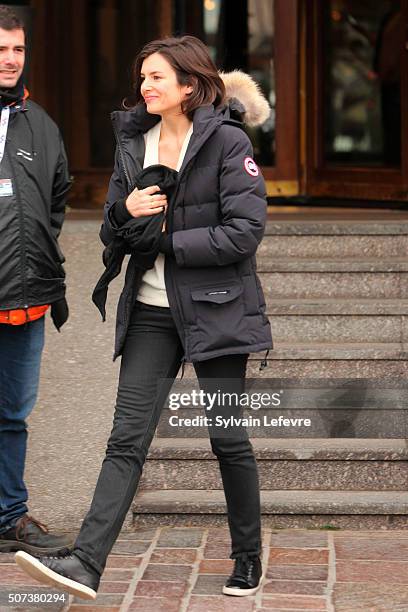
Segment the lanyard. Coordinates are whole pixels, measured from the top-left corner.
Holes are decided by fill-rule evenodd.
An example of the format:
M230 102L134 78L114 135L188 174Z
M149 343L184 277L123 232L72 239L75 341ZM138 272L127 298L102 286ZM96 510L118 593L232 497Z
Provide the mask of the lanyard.
M4 155L6 139L9 121L10 109L11 107L7 106L2 109L1 113L0 124L0 164L2 160Z

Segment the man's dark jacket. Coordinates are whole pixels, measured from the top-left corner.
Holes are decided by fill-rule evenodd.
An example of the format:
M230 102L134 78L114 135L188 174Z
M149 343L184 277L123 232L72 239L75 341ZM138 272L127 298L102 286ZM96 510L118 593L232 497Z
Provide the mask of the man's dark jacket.
M196 109L193 118L193 131L178 178L174 194L168 203L166 229L171 237L174 256L166 254L164 271L167 295L172 314L185 352L183 361L192 362L229 354L258 352L272 347L270 324L265 312L265 299L256 271L255 253L264 233L266 218L266 196L263 178L246 159L253 156L251 143L240 122L231 119L231 107L216 109L212 104ZM101 234L102 241L107 246L116 236L111 220L111 209L121 204L131 190L136 175L143 161L145 148L143 134L161 120L159 116L148 114L143 104L130 111L117 111L111 114L117 142L114 171L110 181ZM143 273L137 265L138 254L135 250L131 255L126 272L125 285L118 304L114 360L122 351L130 317L141 282Z
M64 258L57 241L64 218L66 194L70 186L66 155L60 134L56 125L42 108L28 99L22 109L11 114L3 160L0 165L0 180L12 179L13 194L0 197L0 310L19 309L37 305L61 303L65 293L65 273L63 267Z

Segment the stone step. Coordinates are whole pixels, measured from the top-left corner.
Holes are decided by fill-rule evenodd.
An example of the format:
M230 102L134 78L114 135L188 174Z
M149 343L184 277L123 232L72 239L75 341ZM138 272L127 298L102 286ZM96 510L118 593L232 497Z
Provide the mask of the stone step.
M247 368L247 377L254 378L301 378L307 376L315 378L335 378L337 373L338 378L400 378L404 376L395 376L394 372L408 373L408 344L403 342L393 343L311 343L300 343L276 342L269 352L267 359L268 366L260 372L260 366L267 352L250 353ZM192 364L186 363L184 371L184 378L195 378L195 371ZM340 368L336 361L343 362ZM180 368L178 378L182 377ZM385 371L385 365L391 369ZM353 363L347 365L348 360ZM325 366L330 366L329 370Z
M352 490L371 491L408 490L408 447L403 439L387 440L292 439L289 441L281 439L267 439L251 438L257 460L261 490ZM160 438L156 437L150 449L140 484L140 490L196 489L223 489L217 459L211 450L208 438L187 439L183 438Z
M406 516L408 512L408 492L399 490L391 491L333 491L325 490L317 491L285 490L283 491L261 491L261 501L262 523L264 527L272 528L289 527L313 527L330 526L344 528L406 528ZM198 524L223 525L227 522L224 491L220 490L158 490L154 491L139 491L133 503L134 526L161 524L193 525Z
M306 298L310 299L321 298L346 298L365 299L370 298L378 300L387 299L408 299L408 273L404 272L258 272L265 296L266 303L275 298Z
M277 298L271 298L267 304L267 313L270 315L376 315L408 315L408 300L404 299L385 299L379 300L371 298L364 299L346 298L341 299L335 298L318 298L314 299L302 298L295 299Z
M384 258L380 257L376 258L362 256L358 258L345 256L339 259L335 259L327 257L321 257L318 259L310 257L305 258L299 249L297 256L286 257L257 253L257 269L259 273L276 272L377 272L408 272L408 256L404 257ZM301 253L303 257L298 257Z
M337 236L325 235L276 235L266 234L257 250L257 258L266 256L271 259L284 257L307 258L341 258L345 257L363 259L368 258L382 258L387 259L397 257L406 257L408 252L408 235L342 235L340 240Z
M329 356L327 351L324 356L319 357L317 352L313 359L307 359L307 352L300 358L275 358L269 359L275 352L270 353L268 359L268 367L260 371L261 360L258 354L253 354L247 365L247 377L264 379L271 378L322 378L326 379L343 378L374 378L383 380L408 379L408 362L407 357L401 357L402 351L398 352L399 357L393 358L389 352L387 357L380 351L373 351L374 357L365 359L356 357L356 353L351 354L345 350L342 357L340 353L335 352L335 358ZM188 364L185 369L185 378L195 378L194 367Z
M267 367L260 371L260 366L266 351L251 354L247 366L247 377L264 379L273 378L320 378L324 379L343 378L374 378L383 380L408 379L408 361L406 348L400 344L396 346L383 348L379 344L369 352L366 345L364 345L364 357L360 357L359 346L353 345L353 350L349 351L349 345L345 344L340 347L324 346L315 347L312 352L312 344L300 351L299 345L292 345L293 350L289 350L290 345L285 345L285 353L278 347L269 353ZM193 365L189 363L185 365L184 378L195 379L196 377ZM181 378L181 368L177 377ZM296 354L292 352L296 349ZM309 358L312 353L313 358Z
M392 514L408 515L408 491L403 491L332 491L328 490L314 491L286 490L280 491L261 491L261 505L263 514ZM146 512L214 514L225 514L225 499L223 490L158 490L154 491L140 491L136 496L133 511L140 513Z
M303 343L307 342L320 343L330 342L334 340L339 343L364 343L368 342L379 343L399 343L408 341L408 317L399 315L393 316L380 316L370 315L366 316L348 315L291 315L287 316L274 314L269 317L271 324L274 340L277 344L286 343Z
M251 441L257 458L265 460L320 461L402 461L408 460L408 444L406 438L392 439L336 439L318 438L264 439L255 438ZM214 459L208 437L192 439L184 438L159 438L155 437L151 444L148 455L148 459L178 459L182 456L187 459Z
M370 221L366 219L358 220L347 219L334 221L330 220L311 221L301 220L295 220L275 221L269 218L266 223L265 236L277 236L281 235L286 236L345 236L349 235L366 236L391 236L408 235L408 222L406 219L390 220L376 220Z
M278 342L274 344L274 349L268 354L268 360L299 360L304 359L333 360L338 359L342 360L346 359L361 360L408 360L408 344L403 342L393 343L370 343L364 342L354 343L350 342L342 343L333 343L329 342L321 343L294 343ZM251 354L251 358L261 361L265 352Z

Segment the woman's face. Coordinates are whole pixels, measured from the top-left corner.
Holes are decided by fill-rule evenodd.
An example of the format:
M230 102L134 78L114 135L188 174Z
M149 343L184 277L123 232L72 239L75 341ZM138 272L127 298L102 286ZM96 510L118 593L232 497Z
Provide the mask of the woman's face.
M142 81L141 88L141 92L146 104L147 112L160 115L177 114L181 114L181 104L192 90L192 86L188 85L180 85L177 80L177 76L175 71L165 57L158 53L154 53L146 58L143 62L141 70L141 75Z

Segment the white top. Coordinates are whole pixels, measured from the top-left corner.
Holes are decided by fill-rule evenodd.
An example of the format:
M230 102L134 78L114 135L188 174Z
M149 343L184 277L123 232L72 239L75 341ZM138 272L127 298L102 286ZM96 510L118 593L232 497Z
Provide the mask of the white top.
M137 300L143 303L165 307L169 307L165 285L164 276L164 266L165 256L163 253L159 253L154 263L154 267L146 271L143 276L141 285L137 296ZM144 134L145 144L145 154L143 168L159 163L159 143L161 127L161 121ZM181 149L176 169L179 172L193 131L193 124L187 133Z

